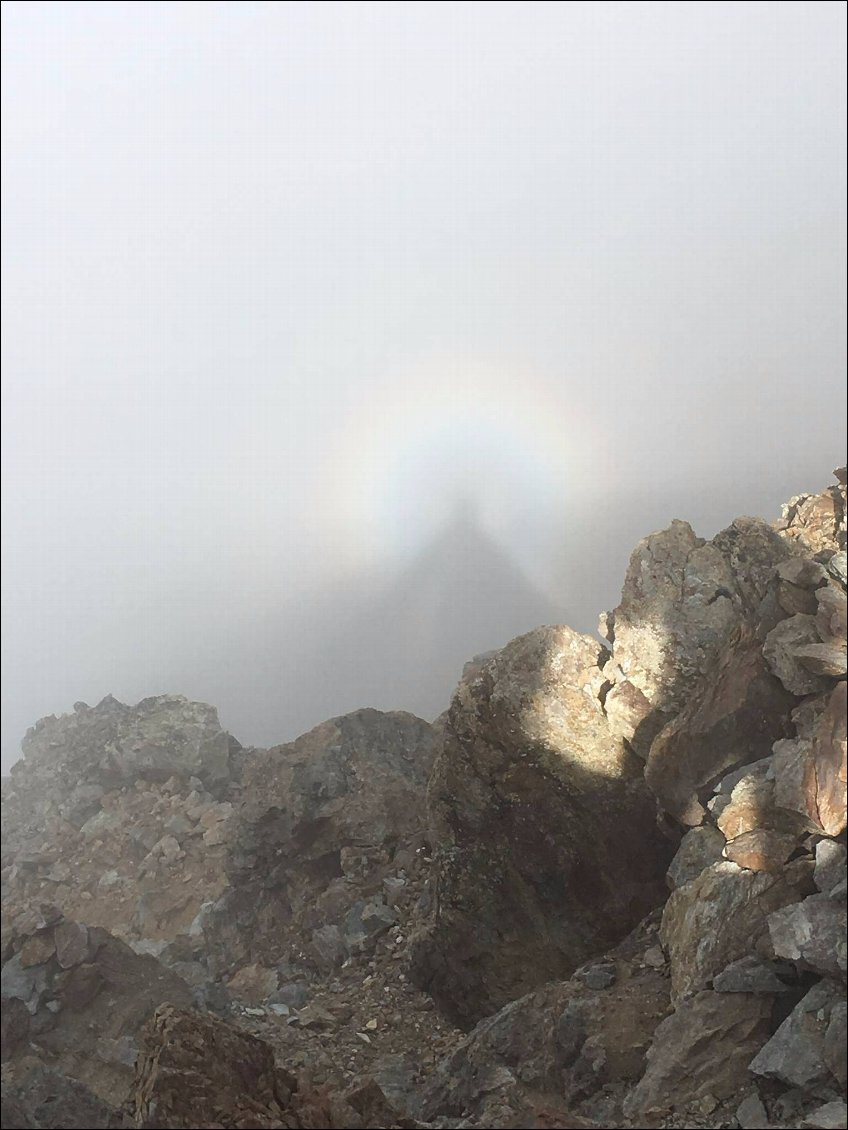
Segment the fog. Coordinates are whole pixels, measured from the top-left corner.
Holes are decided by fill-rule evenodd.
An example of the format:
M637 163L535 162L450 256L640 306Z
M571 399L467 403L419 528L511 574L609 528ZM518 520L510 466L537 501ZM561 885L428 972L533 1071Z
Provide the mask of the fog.
M544 621L594 630L598 612L616 603L628 557L638 538L682 516L707 537L741 513L774 518L790 494L824 488L845 450L845 236L844 5L840 3L3 3L3 766L15 760L24 730L38 718L111 693L128 702L167 691L214 702L224 723L243 743L270 744L359 705L411 709L431 718L445 708L464 660Z

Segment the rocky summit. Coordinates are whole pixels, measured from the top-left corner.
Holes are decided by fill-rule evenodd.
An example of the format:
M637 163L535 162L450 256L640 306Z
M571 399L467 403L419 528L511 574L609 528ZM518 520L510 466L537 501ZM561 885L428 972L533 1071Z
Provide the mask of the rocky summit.
M168 694L127 706L113 698L35 723L3 789L2 1127L273 1128L846 1127L846 473L827 489L790 499L777 522L742 517L708 541L681 520L639 542L631 557L618 607L602 616L599 637L532 623L503 649L469 660L446 712L432 724L406 713L363 709L329 720L287 745L248 749L223 730L213 707Z

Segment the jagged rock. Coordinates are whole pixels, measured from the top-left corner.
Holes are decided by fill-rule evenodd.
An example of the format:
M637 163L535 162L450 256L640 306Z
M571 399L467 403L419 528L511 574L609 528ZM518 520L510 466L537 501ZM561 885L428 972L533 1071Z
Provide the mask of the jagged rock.
M327 924L313 931L311 937L312 948L318 968L327 971L343 964L348 952L339 927L334 924Z
M826 1040L829 1022L834 1008L844 995L844 990L832 982L824 981L812 987L750 1063L752 1073L777 1079L792 1086L807 1088L832 1078L826 1059ZM837 1053L844 1059L844 1047Z
M32 1015L36 1012L47 985L47 972L43 965L24 965L19 952L4 962L0 976L0 993L4 1002L11 1000L21 1000Z
M579 978L587 988L598 990L606 989L615 982L617 974L614 965L605 963L593 965L578 974Z
M624 1104L624 1112L629 1117L656 1115L686 1106L709 1095L721 1100L736 1094L747 1081L748 1058L760 1047L769 1029L771 1002L766 998L750 994L728 995L705 991L680 1003L674 1013L659 1024L647 1054L647 1070Z
M384 933L398 920L398 913L383 902L382 898L376 898L368 901L358 900L351 908L344 920L344 941L348 951L352 952L365 946Z
M756 871L767 871L779 873L796 848L798 836L791 833L784 833L765 828L757 828L739 835L727 843L723 853L724 857L741 867Z
M118 1106L126 1093L132 1066L120 1050L126 1037L134 1037L155 1007L166 999L188 1007L192 994L183 981L153 958L136 955L130 948L100 928L87 929L88 960L64 969L58 962L55 947L47 963L29 968L20 967L20 950L3 967L3 994L25 1000L31 1016L29 1041L47 1057L55 1069L85 1085L109 1106ZM59 922L53 930L70 937L69 923ZM26 940L18 937L14 944L24 947Z
M839 683L829 693L804 703L792 713L798 736L777 741L774 748L775 803L780 807L801 813L811 829L833 836L839 835L846 827L846 775L848 771L848 757L846 747L846 683Z
M723 971L713 978L713 988L716 992L725 993L745 992L759 994L782 994L788 992L790 987L779 975L791 979L791 967L782 966L776 963L767 963L753 954L749 954L728 965Z
M227 988L230 995L236 999L249 1005L259 1005L268 999L276 990L278 986L278 974L273 970L254 963L242 967L228 981Z
M723 779L708 807L727 843L723 850L724 857L747 869L779 872L792 854L804 830L804 822L799 816L775 805L774 796L775 791L772 759L766 758L734 772Z
M811 645L822 645L814 615L797 614L776 625L768 635L763 646L763 654L771 671L792 694L799 696L823 692L830 684L824 675L814 673L803 660L801 656L810 654Z
M20 962L24 968L41 965L50 959L56 948L52 930L45 930L36 933L26 940L20 952Z
M810 1128L810 1130L844 1130L848 1116L848 1105L843 1101L839 1100L824 1104L806 1116L802 1124L802 1128Z
M469 683L459 683L447 722L444 750L437 760L430 786L431 813L440 844L434 910L416 941L412 956L413 976L453 1018L466 1025L543 981L567 975L600 948L623 936L647 910L661 901L669 848L654 827L653 806L641 779L641 764L609 731L600 697L602 685L598 643L565 627L541 628L511 642Z
M661 731L652 744L646 765L645 778L664 809L685 825L699 825L704 817L704 797L718 776L735 765L757 762L768 755L775 740L788 734L791 724L789 714L796 701L766 669L758 631L742 623L719 657L699 693L690 697L688 705Z
M798 647L795 651L795 656L802 667L816 675L832 678L844 678L846 674L846 646L845 641L829 640L821 643L815 642L805 646Z
M829 893L846 879L846 862L848 855L845 845L827 839L821 841L816 845L814 879L817 889L824 893Z
M605 701L612 729L624 737L645 757L655 735L686 703L690 693L716 661L733 632L755 615L773 582L774 567L794 553L763 521L741 518L709 543L697 537L687 523L675 521L668 529L640 541L631 558L619 606L607 617L606 626L614 657L605 671L612 684Z
M13 786L35 775L43 776L52 793L64 785L63 799L84 784L104 789L117 784L131 784L140 778L163 781L173 776L195 776L212 785L229 777L231 755L240 747L220 726L215 708L203 703L193 702L179 695L162 695L143 700L131 707L108 696L95 707L60 716L44 718L29 730L22 744L24 760L12 769Z
M87 926L80 923L67 921L59 924L55 927L53 936L57 961L62 969L67 969L86 961L91 955Z
M668 869L666 878L669 888L673 890L696 878L704 869L721 860L725 842L724 836L711 825L703 825L691 829L683 836L677 851Z
M142 1033L142 1048L128 1106L131 1126L161 1130L205 1126L251 1127L263 1128L299 1126L288 1105L296 1085L294 1079L276 1067L270 1045L216 1018L180 1010L168 1004L158 1008Z
M222 847L216 850L200 840L187 813L193 768L205 776L209 788L223 796L235 787L228 774L238 744L221 729L213 708L177 697L163 696L129 707L108 698L97 707L39 723L25 740L26 757L13 768L10 782L3 792L4 914L16 918L18 909L49 898L70 918L105 927L125 940L171 941L189 926L204 901L215 901L226 885ZM195 794L219 819L214 827L227 827L232 806L205 792ZM176 824L193 830L181 842L168 829Z
M768 1114L758 1094L755 1092L744 1099L735 1112L736 1120L741 1130L768 1130L769 1124Z
M30 1022L30 1012L23 1000L15 996L8 996L4 993L0 1015L0 1020L2 1024L2 1040L0 1040L0 1056L3 1062L19 1053L27 1044L29 1040Z
M30 1055L4 1067L2 1089L3 1127L61 1128L65 1130L108 1130L122 1125L117 1111L97 1097L89 1088L75 1079L56 1071L37 1058Z
M783 907L768 916L768 927L774 952L777 956L800 962L820 973L834 976L845 975L848 964L848 942L845 907L825 894L819 893L810 896L799 903Z
M465 1117L468 1126L581 1126L580 1117L596 1118L595 1126L616 1126L621 1120L621 1101L628 1088L640 1079L654 1031L668 1011L668 980L659 972L642 966L640 958L655 929L642 924L607 957L617 971L616 981L602 992L588 990L579 974L566 982L553 982L513 1002L480 1022L448 1057L437 1065L426 1081L414 1114L424 1120ZM546 1108L548 1121L540 1115Z
M767 919L771 912L797 900L804 891L790 881L794 876L742 869L732 862L722 862L705 869L699 877L672 892L664 908L660 936L670 959L673 997L677 1000L701 988L730 964L756 949L760 940L768 937Z
M833 472L839 483L818 494L803 494L793 497L782 509L782 519L774 525L783 536L801 546L811 554L846 550L846 495L844 468L839 468Z
M826 567L827 571L841 586L844 590L848 584L848 554L844 549L842 551L835 553L827 560Z

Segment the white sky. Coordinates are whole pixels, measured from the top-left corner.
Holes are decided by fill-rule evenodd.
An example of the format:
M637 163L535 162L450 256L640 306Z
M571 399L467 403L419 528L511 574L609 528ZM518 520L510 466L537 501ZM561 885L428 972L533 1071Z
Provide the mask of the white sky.
M614 604L636 538L680 515L708 535L741 512L776 516L782 498L825 485L845 449L845 5L841 3L3 3L4 765L35 718L111 692L128 700L169 690L212 700L243 742L292 737L275 699L275 648L287 681L304 632L333 634L327 609L362 604L362 583L378 587L430 541L460 497L473 502L483 526L579 628L590 629L600 608ZM356 686L311 690L306 680L298 726L344 709ZM253 671L249 624L274 624L260 671ZM379 684L382 641L369 639L366 647ZM498 642L507 622L493 607L490 636ZM457 671L452 657L444 669L445 703ZM475 626L467 653L492 645Z

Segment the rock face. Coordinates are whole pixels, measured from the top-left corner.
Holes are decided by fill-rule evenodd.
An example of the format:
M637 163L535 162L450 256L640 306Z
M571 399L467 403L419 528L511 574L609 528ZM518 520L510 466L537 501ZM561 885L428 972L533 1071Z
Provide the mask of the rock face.
M424 794L436 747L436 732L425 722L409 714L364 710L326 722L288 745L256 753L245 770L242 801L226 861L231 887L199 925L217 970L230 970L243 964L275 965L295 944L314 965L333 967L386 931L396 920L384 882L398 853L404 856L425 841L427 824Z
M246 751L220 729L213 708L166 696L128 707L110 700L36 725L3 796L3 1126L544 1128L637 1126L762 1127L844 1126L846 1074L846 621L845 472L834 488L793 499L776 527L742 518L708 542L681 521L641 542L632 556L619 607L601 620L609 648L566 627L538 628L467 664L449 710L432 726L410 715L364 710L330 720L285 747Z
M430 785L430 805L440 849L433 911L418 940L413 973L449 1015L463 1023L472 1022L538 984L568 974L602 944L614 943L661 899L669 846L654 826L652 802L643 781L640 762L609 729L602 702L604 652L594 640L562 627L538 629L512 642L458 688L447 720L445 742Z
M103 930L64 920L59 913L40 916L45 923L31 933L15 935L6 945L10 952L2 967L3 1014L13 1018L14 1031L7 1032L11 1060L37 1051L59 1073L81 1083L108 1109L118 1108L126 1094L138 1050L137 1037L149 1014L164 1000L186 1007L192 1004L192 991L178 976L151 957L139 955Z

